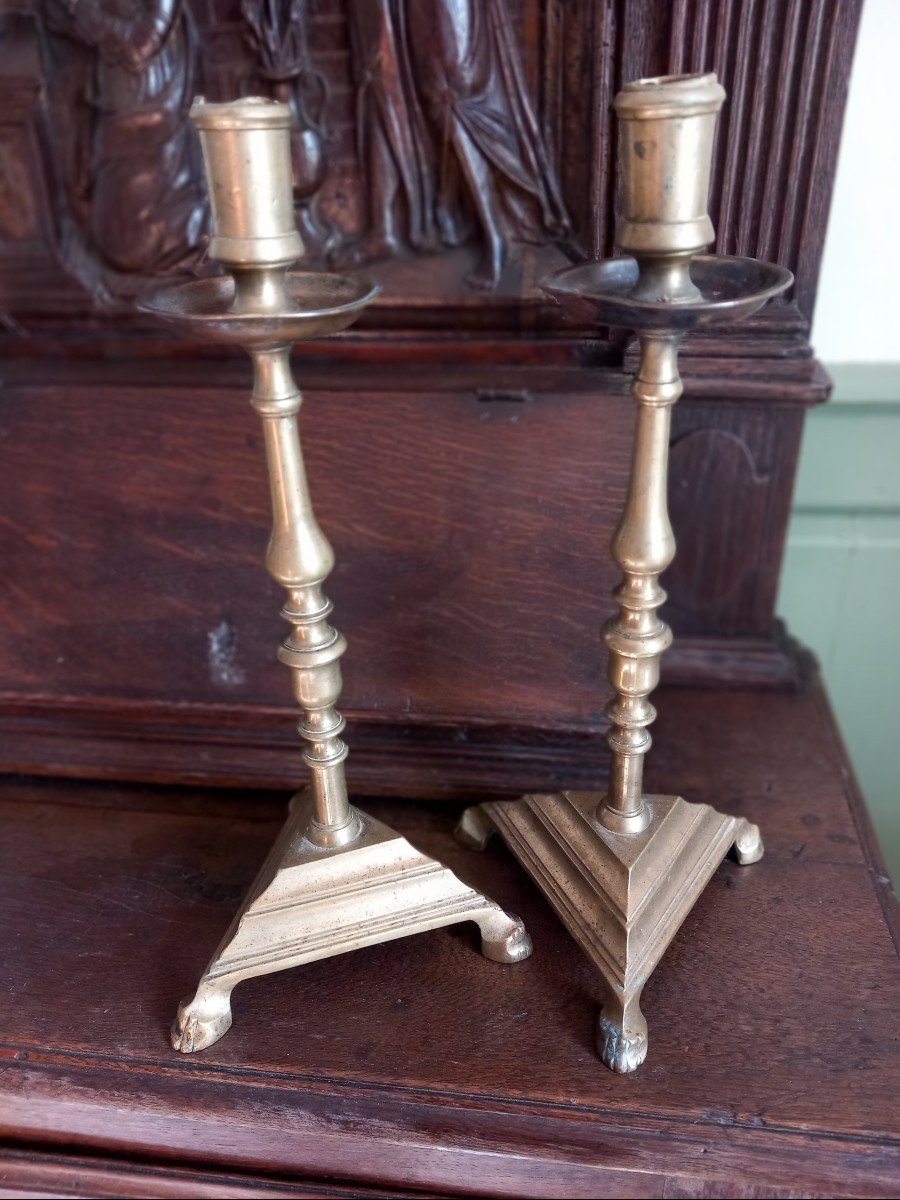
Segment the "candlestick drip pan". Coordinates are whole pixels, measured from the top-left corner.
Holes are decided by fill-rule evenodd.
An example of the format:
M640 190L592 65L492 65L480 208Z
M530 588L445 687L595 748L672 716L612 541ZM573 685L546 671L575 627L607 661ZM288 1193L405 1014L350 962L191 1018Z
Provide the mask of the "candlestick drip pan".
M223 275L164 285L143 296L137 306L144 312L190 332L199 340L234 343L250 348L272 342L308 340L341 332L352 323L360 311L374 299L381 288L366 278L318 272L288 272L285 279L285 289L292 306L279 311L260 313L230 311L236 293L233 276Z
M627 326L638 331L645 330L679 332L742 319L759 310L772 298L787 289L793 282L792 272L781 266L743 257L695 256L690 263L690 278L702 295L699 299L673 303L669 300L654 302L632 296L639 277L638 261L632 257L620 257L582 264L559 271L544 287L544 291L569 307L583 309L585 314L604 324Z

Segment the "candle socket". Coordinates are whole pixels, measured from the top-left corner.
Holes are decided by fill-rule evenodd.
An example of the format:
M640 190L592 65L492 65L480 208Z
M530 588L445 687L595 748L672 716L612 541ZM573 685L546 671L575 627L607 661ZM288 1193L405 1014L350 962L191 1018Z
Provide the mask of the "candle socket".
M726 95L714 74L670 76L641 80L625 85L614 102L619 124L619 169L620 193L616 240L621 249L637 258L639 272L633 296L651 302L678 303L699 298L700 293L690 279L690 259L714 241L714 230L707 209L715 124Z
M294 221L292 173L289 131L292 119L289 106L260 97L249 97L227 103L206 103L202 98L195 101L189 114L200 135L215 231L209 246L210 256L235 269L288 267L299 259L305 250ZM268 307L276 304L273 296Z

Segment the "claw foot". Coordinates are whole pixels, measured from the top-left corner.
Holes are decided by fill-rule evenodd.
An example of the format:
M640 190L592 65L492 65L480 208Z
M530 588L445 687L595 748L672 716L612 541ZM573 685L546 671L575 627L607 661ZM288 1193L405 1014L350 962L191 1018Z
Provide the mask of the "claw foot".
M601 1010L597 1023L596 1042L599 1056L607 1067L617 1073L629 1073L639 1067L646 1057L648 1049L648 1034L646 1021L640 1008L640 988L622 996L609 997Z
M171 1041L174 1049L186 1054L205 1049L220 1039L230 1028L232 1021L230 994L208 993L204 996L198 991L194 999L181 1001L171 1033Z
M648 1048L648 1038L646 1032L627 1033L618 1025L601 1015L597 1027L597 1048L601 1059L607 1067L617 1073L629 1073L641 1065L646 1057Z

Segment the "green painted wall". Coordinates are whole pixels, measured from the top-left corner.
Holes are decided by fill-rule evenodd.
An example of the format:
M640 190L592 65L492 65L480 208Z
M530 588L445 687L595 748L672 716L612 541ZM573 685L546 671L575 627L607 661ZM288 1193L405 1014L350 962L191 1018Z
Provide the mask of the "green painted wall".
M900 880L900 547L900 364L847 363L828 366L836 387L831 401L808 414L779 598L779 610L793 634L812 648L820 659L829 693L896 887Z

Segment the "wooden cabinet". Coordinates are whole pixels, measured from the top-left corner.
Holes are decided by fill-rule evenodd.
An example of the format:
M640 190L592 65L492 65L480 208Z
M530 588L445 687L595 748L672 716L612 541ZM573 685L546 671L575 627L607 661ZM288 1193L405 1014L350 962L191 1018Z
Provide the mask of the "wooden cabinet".
M4 989L0 989L0 1190L9 1195L890 1195L898 1188L892 914L869 834L817 684L774 618L774 602L804 412L829 392L807 341L860 0L298 0L154 0L145 4L13 0L0 14L0 497L0 771ZM691 338L682 354L686 391L674 414L670 503L681 553L665 581L676 642L667 660L649 782L760 822L769 855L745 876L723 865L653 978L654 1050L633 1079L604 1072L590 1045L598 980L502 847L471 857L452 842L453 806L411 803L601 783L606 769L602 621L611 608L608 544L624 495L633 417L626 386L632 347L582 314L566 316L539 289L548 270L613 251L615 133L609 103L625 79L714 68L730 94L718 132L712 212L720 251L773 258L796 273L794 292L737 330ZM264 463L243 360L163 334L136 315L133 298L161 277L211 269L203 258L209 216L186 108L199 90L213 101L263 91L295 106L295 212L313 264L367 270L384 284L383 297L352 331L295 357L306 398L301 427L317 512L339 558L328 587L350 646L345 662L350 784L402 831L527 918L538 952L508 971L478 958L465 929L410 939L242 986L235 1030L210 1052L183 1061L167 1048L166 1027L269 844L282 812L264 789L293 787L302 773L293 711L276 657L279 601L261 563L268 525Z
M536 951L525 963L504 967L480 957L475 926L455 926L242 983L234 993L235 1025L215 1047L184 1058L170 1049L167 1033L179 997L189 991L281 824L283 805L245 793L86 782L9 780L0 791L0 912L4 941L0 1091L0 1185L13 1195L273 1195L728 1196L893 1196L900 1180L896 1014L900 1001L891 892L815 675L796 693L670 689L663 694L649 782L760 822L767 856L751 870L723 862L646 987L654 1033L648 1061L632 1076L616 1076L601 1066L593 1045L600 980L509 853L497 842L481 856L453 842L454 808L372 800L365 806L526 920Z
M293 715L272 650L280 633L274 596L260 563L267 525L263 455L245 399L245 364L145 326L132 299L159 276L202 269L208 212L187 106L200 87L211 100L267 90L295 106L296 213L313 263L363 264L384 283L384 296L353 332L298 356L297 373L308 394L302 429L318 515L337 548L336 619L352 643L345 663L357 782L366 789L434 795L540 786L596 776L604 684L599 625L610 609L609 539L623 496L633 416L625 387L628 347L583 315L567 317L539 290L543 274L570 259L612 252L615 141L609 101L624 78L715 68L730 95L719 125L712 206L720 252L768 255L796 272L794 293L733 333L693 338L683 354L686 394L675 413L670 501L681 552L666 581L676 642L666 666L669 681L794 686L797 670L774 616L775 592L804 410L828 394L807 338L856 23L857 0L769 2L486 0L468 6L422 0L312 0L291 6L221 0L158 0L117 15L103 2L15 4L4 14L0 77L6 152L0 166L0 303L5 316L0 382L6 501L0 548L12 585L0 598L0 767L120 777L287 785L297 776ZM437 25L426 53L416 35L431 12ZM497 280L477 277L493 254ZM469 142L479 170L465 175Z

